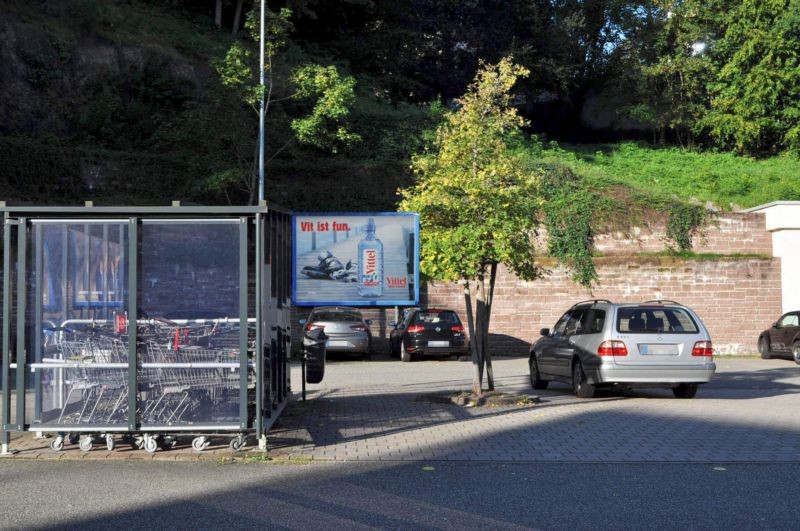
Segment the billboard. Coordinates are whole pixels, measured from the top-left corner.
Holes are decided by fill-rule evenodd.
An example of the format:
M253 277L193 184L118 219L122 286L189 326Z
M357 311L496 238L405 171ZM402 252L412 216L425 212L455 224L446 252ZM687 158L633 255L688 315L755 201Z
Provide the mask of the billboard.
M419 219L417 213L298 213L293 216L293 262L292 301L297 306L337 305L358 306L407 306L419 304Z

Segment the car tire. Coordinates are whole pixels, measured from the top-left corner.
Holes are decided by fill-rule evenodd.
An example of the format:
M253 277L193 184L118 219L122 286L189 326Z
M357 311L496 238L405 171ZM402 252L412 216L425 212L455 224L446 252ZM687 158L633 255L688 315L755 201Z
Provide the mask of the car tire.
M772 356L767 338L762 336L759 340L758 345L758 350L762 359L771 359Z
M400 358L402 362L409 362L413 360L412 354L407 351L404 345L405 344L401 342L400 347Z
M537 363L533 354L529 360L530 382L533 389L538 390L543 390L547 389L549 382L542 379L539 372Z
M673 393L676 398L689 399L694 398L698 390L698 383L683 383L672 389Z
M580 361L576 360L573 365L572 374L572 382L573 390L577 398L591 398L595 395L596 387L588 382Z
M799 365L800 365L800 341L797 341L793 344L792 349L792 356L795 362Z

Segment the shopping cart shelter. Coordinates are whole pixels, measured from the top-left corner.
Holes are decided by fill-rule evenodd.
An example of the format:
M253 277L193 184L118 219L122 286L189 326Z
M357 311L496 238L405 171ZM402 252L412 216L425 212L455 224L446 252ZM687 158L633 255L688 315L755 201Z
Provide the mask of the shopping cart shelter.
M282 411L291 393L287 358L290 351L291 213L266 204L250 207L181 206L176 203L171 207L12 207L0 204L3 221L2 382L0 453L9 453L10 431L53 432L51 447L56 451L73 442L86 452L99 443L111 449L123 439L150 452L175 444L179 435L193 435L193 448L203 450L211 436L229 436L232 449L240 449L249 434L265 446L267 431Z

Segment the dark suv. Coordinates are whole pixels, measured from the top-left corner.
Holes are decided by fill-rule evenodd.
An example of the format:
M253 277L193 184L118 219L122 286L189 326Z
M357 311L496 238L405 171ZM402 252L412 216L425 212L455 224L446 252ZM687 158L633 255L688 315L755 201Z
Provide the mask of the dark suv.
M444 309L424 309L416 308L405 313L404 320L400 323L396 324L390 335L392 354L400 357L403 362L410 361L419 355L456 355L467 354L468 348L464 328L456 312Z
M662 300L640 303L616 304L606 300L594 300L576 304L559 319L552 330L546 328L541 330L542 337L532 345L529 360L531 385L536 389L545 389L551 379L571 383L575 394L580 398L591 398L599 387L670 387L677 398L693 398L700 384L709 382L715 371L711 338L701 320L690 308L671 301Z

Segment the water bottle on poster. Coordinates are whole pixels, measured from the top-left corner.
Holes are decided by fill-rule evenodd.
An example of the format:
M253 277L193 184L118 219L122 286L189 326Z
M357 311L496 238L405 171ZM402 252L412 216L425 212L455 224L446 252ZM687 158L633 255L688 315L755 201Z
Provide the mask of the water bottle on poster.
M358 243L359 267L358 292L361 297L370 298L377 298L382 296L383 290L384 251L382 242L376 238L376 229L374 218L369 218L367 224L365 237Z

